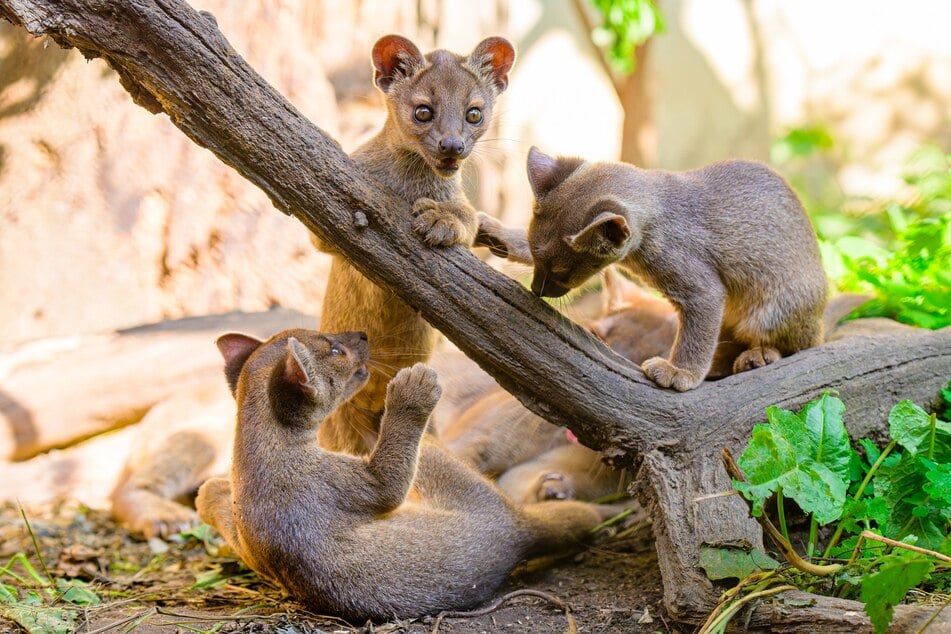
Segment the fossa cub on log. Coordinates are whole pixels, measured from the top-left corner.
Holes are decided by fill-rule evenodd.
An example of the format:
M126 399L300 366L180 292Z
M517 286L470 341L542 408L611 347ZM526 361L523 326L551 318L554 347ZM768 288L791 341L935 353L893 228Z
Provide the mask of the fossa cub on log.
M517 507L483 477L425 437L425 429L441 392L434 370L420 363L401 370L389 384L378 438L368 457L326 451L318 444L316 431L325 420L368 381L368 341L363 333L324 334L300 329L281 332L264 342L237 333L221 337L217 343L227 364L225 372L237 400L237 426L230 479L212 478L201 487L196 502L201 519L215 527L251 569L278 582L312 610L356 620L404 618L475 605L489 598L516 564L525 557L580 542L614 509L577 502L541 502Z
M643 361L642 369L657 385L683 391L699 386L711 367L718 340L738 342L746 348L734 361L734 372L758 367L822 342L822 317L827 295L827 282L819 254L815 232L796 195L780 176L761 163L733 159L685 172L640 169L627 164L548 156L533 147L528 156L528 176L536 199L527 237L534 265L532 289L539 296L560 297L609 264L617 262L659 290L677 308L679 328L669 358L655 357Z
M496 98L508 86L508 74L516 56L510 42L496 36L484 40L466 57L441 49L423 55L412 42L395 34L381 38L371 51L376 85L384 94L388 116L381 131L352 154L353 160L369 174L398 193L413 209L413 227L430 246L472 245L478 225L477 214L467 200L461 186L460 167L489 126ZM382 361L371 369L366 387L321 427L321 440L325 447L363 455L373 447L383 407L387 383L399 369L428 359L435 344L435 331L410 307L393 294L363 277L344 257L334 255L320 323L323 331L365 330L373 348L373 358ZM314 237L318 248L333 253L333 248Z

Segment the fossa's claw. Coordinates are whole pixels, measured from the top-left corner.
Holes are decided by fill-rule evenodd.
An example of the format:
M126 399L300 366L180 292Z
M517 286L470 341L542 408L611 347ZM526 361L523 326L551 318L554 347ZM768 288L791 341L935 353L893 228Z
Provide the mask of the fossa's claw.
M641 367L647 377L661 387L670 388L682 392L695 388L702 382L703 376L696 372L676 367L666 359L659 357L654 357L643 362Z

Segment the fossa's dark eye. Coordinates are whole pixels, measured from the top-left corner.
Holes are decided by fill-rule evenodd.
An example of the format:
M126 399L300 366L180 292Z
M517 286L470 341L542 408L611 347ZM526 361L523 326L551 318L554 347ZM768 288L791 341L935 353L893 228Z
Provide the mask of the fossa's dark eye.
M414 117L418 122L425 123L431 121L433 117L433 111L431 107L422 105L415 107L414 113Z
M483 119L483 114L480 108L472 107L467 112L465 117L467 122L474 125L477 125L481 123Z

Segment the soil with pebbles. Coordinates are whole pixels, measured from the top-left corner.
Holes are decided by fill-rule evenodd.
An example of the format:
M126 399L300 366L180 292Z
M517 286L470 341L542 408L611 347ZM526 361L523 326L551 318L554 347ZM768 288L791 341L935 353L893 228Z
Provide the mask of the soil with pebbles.
M142 542L114 523L108 513L65 505L28 511L27 515L42 556L42 564L19 508L8 505L0 508L0 558L4 561L23 552L41 576L44 564L54 579L81 579L102 601L97 605L77 606L61 600L58 593L35 590L41 604L30 607L41 617L52 614L57 619L71 621L76 632L273 632L281 634L336 633L432 632L436 618L376 624L352 624L310 613L233 560L219 555L217 538L199 539L192 536L177 542ZM529 562L514 572L495 600L482 607L484 614L441 619L439 632L465 634L518 632L667 633L679 631L665 614L661 603L662 587L649 525L641 523L604 535L580 552L545 562ZM6 573L0 579L25 599L29 588ZM21 630L16 623L0 615L0 632ZM16 562L8 569L26 582L29 577Z

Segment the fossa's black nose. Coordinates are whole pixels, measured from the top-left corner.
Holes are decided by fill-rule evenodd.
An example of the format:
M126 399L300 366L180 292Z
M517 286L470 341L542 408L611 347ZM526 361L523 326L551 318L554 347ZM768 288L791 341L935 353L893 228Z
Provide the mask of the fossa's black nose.
M437 147L441 155L446 157L455 158L462 156L465 150L465 145L461 139L454 137L448 137L442 139L438 142Z

